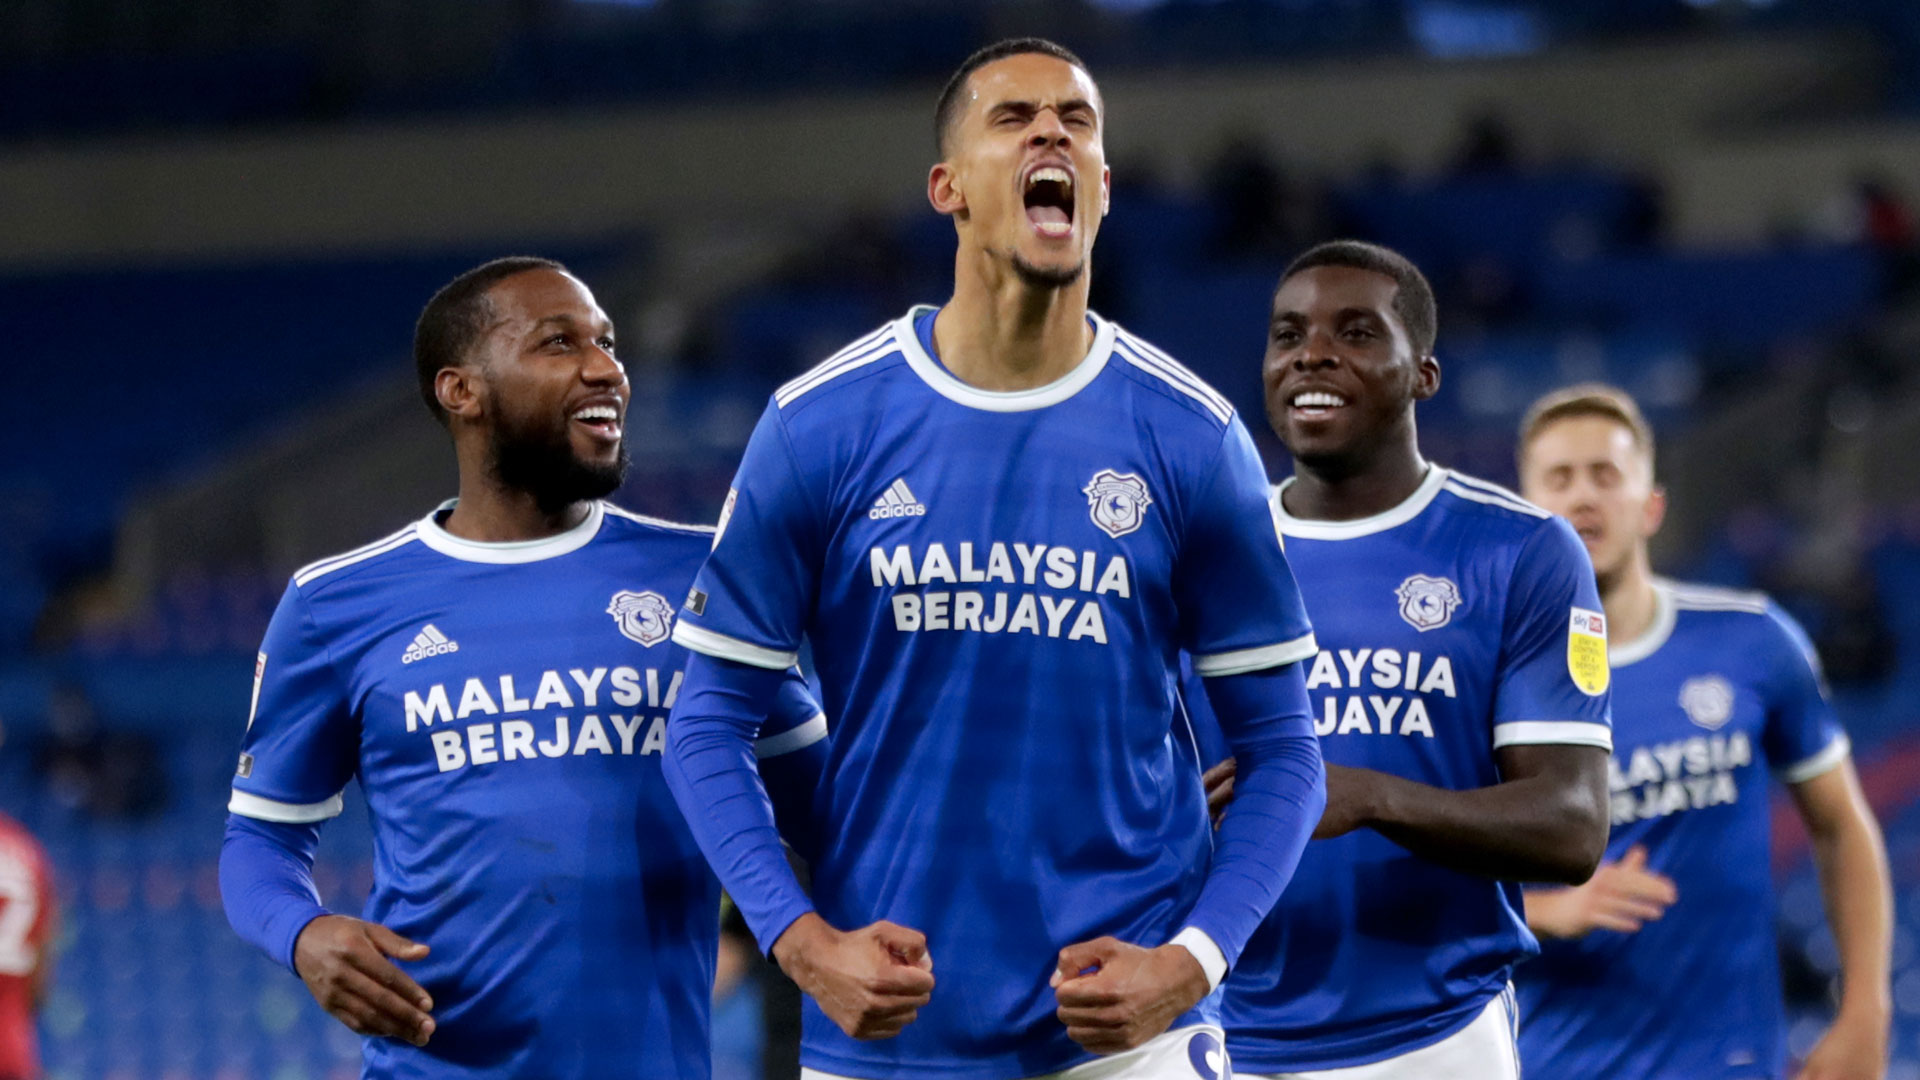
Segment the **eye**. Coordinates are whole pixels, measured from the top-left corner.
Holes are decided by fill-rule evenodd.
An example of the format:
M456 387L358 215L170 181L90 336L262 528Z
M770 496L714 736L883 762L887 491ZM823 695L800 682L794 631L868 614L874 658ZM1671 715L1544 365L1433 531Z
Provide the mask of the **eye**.
M1350 340L1361 341L1371 340L1377 336L1371 328L1359 326L1349 328L1343 332L1343 336Z
M543 340L541 343L542 347L551 347L559 345L564 345L567 341L567 337L565 333L556 333Z
M1301 335L1297 329L1290 327L1285 327L1273 331L1272 340L1275 344L1285 347L1290 347L1300 341Z
M603 337L597 340L598 346L611 354L615 349L615 340L611 337Z

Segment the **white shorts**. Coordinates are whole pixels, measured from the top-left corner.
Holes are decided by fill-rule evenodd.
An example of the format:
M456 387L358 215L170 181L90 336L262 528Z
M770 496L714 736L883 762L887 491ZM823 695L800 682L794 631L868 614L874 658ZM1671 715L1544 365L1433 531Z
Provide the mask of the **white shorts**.
M1521 1073L1517 1049L1517 1011L1511 986L1506 987L1470 1024L1439 1042L1385 1060L1358 1066L1280 1074L1262 1078L1242 1073L1243 1080L1519 1080Z
M1133 1050L1092 1060L1062 1071L1020 1080L1225 1080L1231 1075L1224 1046L1224 1034L1218 1026L1201 1024L1168 1031ZM847 1078L802 1067L800 1080L852 1080Z

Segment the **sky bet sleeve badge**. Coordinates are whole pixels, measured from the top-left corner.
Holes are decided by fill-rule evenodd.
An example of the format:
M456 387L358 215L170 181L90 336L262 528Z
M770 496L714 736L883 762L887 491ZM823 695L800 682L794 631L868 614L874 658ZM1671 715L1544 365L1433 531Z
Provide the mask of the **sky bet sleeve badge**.
M1610 682L1610 672L1604 614L1576 607L1571 612L1568 646L1568 668L1575 685L1588 696L1598 696L1608 689Z

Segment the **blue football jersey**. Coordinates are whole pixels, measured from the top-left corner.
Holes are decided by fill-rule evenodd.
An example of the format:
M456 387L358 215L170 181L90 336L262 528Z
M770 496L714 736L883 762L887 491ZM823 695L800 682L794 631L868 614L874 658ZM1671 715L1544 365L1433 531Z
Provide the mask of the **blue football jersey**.
M1502 488L1434 466L1411 498L1374 518L1340 522L1293 519L1274 494L1274 507L1320 643L1307 681L1324 759L1458 791L1498 783L1495 749L1506 745L1559 743L1609 747L1605 626L1589 557L1568 524ZM1373 830L1310 842L1295 877L1227 980L1224 1013L1235 1070L1262 1074L1373 1063L1438 1041L1471 1021L1506 986L1511 966L1537 949L1524 921L1520 888L1426 862Z
M931 1002L897 1038L862 1043L847 1037L809 1000L804 1018L803 1063L826 1073L864 1077L1011 1077L1047 1073L1091 1056L1068 1038L1048 983L1060 948L1104 935L1158 947L1182 928L1207 876L1211 840L1203 800L1172 740L1179 654L1186 648L1203 676L1281 667L1313 655L1313 640L1266 502L1263 470L1245 428L1222 396L1147 344L1095 316L1092 351L1059 382L1026 392L988 393L961 383L934 358L929 307L883 327L776 392L746 450L716 546L674 631L677 642L718 657L765 666L786 665L807 638L835 733L813 814L827 834L812 862L813 903L829 923L846 930L884 918L926 933L938 980ZM1212 1016L1210 1001L1179 1022Z
M1616 860L1636 844L1648 849L1649 867L1675 880L1679 900L1663 917L1631 935L1601 929L1575 941L1544 941L1542 956L1520 968L1521 1048L1527 1070L1543 1076L1614 1076L1648 1080L1746 1080L1787 1076L1783 1009L1775 939L1768 772L1790 783L1808 780L1844 762L1850 746L1827 702L1810 644L1796 623L1762 596L1658 581L1656 621L1644 636L1613 648L1615 741L1611 770L1612 830L1606 858Z
M230 803L232 812L268 821L314 822L337 814L348 779L359 777L374 827L374 885L363 916L432 947L429 957L405 967L434 998L437 1029L424 1049L385 1038L364 1041L365 1076L385 1078L696 1077L709 1074L709 1007L718 939L719 889L659 772L667 715L678 691L685 653L670 640L675 608L709 549L712 530L657 522L597 502L582 525L555 537L527 543L475 543L449 534L431 516L375 544L309 566L295 574L270 624L256 666L254 703ZM797 672L783 687L759 749L776 754L824 737L826 721Z

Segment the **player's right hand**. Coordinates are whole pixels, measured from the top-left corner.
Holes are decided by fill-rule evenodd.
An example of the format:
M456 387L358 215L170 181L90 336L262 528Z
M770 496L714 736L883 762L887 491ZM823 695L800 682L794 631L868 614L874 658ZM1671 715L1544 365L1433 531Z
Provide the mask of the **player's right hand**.
M837 930L811 911L794 922L773 945L773 956L784 972L798 984L844 1032L855 1039L870 1040L894 1037L917 1017L917 1010L928 1003L934 983L931 957L923 934L884 920L847 933Z
M1527 920L1532 929L1549 937L1578 938L1600 928L1628 934L1639 931L1646 922L1658 920L1679 897L1673 880L1646 867L1648 853L1646 847L1637 845L1629 849L1619 862L1604 863L1585 884L1571 888L1528 891L1526 895Z
M1237 759L1228 757L1203 773L1202 778L1210 815L1215 828L1219 827L1226 811L1234 797L1234 784L1237 774Z
M326 915L313 919L300 933L294 947L294 966L318 1004L357 1034L398 1038L423 1047L435 1029L430 995L388 958L416 961L426 957L430 947L408 940L381 925L341 915Z

